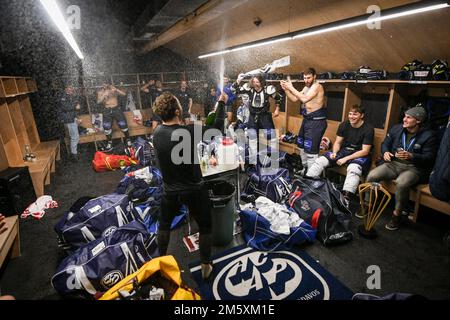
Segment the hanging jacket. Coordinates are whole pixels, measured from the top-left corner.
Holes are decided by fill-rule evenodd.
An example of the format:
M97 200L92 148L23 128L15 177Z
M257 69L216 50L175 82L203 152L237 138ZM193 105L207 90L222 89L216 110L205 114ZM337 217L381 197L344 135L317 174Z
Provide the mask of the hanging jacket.
M450 152L449 154L450 146L450 122L449 122L441 142L437 156L434 168L430 176L429 183L430 190L433 196L440 200L445 201L450 203Z

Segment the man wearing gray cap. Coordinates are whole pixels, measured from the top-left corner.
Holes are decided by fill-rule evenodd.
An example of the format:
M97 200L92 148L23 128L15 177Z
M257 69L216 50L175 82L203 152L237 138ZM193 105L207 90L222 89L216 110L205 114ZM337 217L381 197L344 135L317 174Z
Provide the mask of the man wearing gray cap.
M389 230L393 231L398 229L400 224L402 211L406 209L409 199L410 188L419 183L426 183L433 166L437 149L437 141L433 131L425 128L422 125L427 116L425 109L421 107L413 107L405 112L402 123L394 126L390 129L383 142L381 148L381 152L384 162L383 164L369 172L366 182L374 182L396 180L395 207L391 220L385 227Z

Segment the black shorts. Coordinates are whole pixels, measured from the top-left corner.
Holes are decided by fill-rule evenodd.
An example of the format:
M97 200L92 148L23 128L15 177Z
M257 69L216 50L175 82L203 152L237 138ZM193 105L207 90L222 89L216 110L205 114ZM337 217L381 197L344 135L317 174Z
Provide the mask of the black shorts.
M177 193L164 194L162 200L161 209L160 230L169 231L174 217L179 214L180 207L184 204L188 206L189 213L196 221L199 227L199 232L202 234L207 234L211 233L212 224L211 211L211 204L206 186L205 186L198 190L188 190Z
M115 107L113 108L105 108L103 112L103 126L104 130L110 130L112 127L113 122L114 118L116 120L118 125L121 130L125 130L129 128L128 127L126 119L123 112L121 111L119 107Z

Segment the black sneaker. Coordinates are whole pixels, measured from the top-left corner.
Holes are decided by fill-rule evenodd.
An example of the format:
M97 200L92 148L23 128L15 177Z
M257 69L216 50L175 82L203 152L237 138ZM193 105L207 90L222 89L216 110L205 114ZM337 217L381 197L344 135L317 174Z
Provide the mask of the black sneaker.
M294 177L296 178L300 178L304 177L306 173L306 169L304 168L299 169L295 168L294 167L293 174L294 172Z
M292 136L293 134L291 132L287 131L285 135L283 136L282 141L287 143Z
M131 139L127 139L126 142L126 147L132 147L133 145Z
M106 152L110 152L113 151L113 145L111 141L109 141L102 149L102 151Z
M71 154L70 159L71 162L75 162L75 163L79 161L80 159L79 160L79 155L77 154Z
M400 225L401 219L401 215L396 215L392 214L391 220L385 225L385 228L388 230L393 231L398 230Z

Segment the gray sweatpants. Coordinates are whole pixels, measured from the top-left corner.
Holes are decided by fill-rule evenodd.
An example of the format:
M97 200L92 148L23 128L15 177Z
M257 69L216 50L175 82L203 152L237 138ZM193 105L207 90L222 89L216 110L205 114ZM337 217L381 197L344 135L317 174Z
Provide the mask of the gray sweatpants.
M367 178L367 182L375 182L395 180L396 184L396 191L395 195L396 199L395 208L398 213L407 208L407 206L409 199L410 188L417 184L420 178L418 169L414 165L403 163L396 161L388 162L370 171Z

